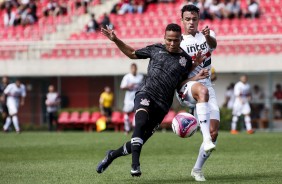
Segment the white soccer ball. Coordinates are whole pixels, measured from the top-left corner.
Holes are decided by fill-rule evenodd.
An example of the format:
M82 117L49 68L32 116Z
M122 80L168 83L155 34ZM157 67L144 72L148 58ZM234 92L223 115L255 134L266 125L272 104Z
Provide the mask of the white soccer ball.
M197 120L192 114L184 112L180 113L179 113L173 118L172 125L172 129L175 134L182 138L184 138L191 137L197 130L198 125Z

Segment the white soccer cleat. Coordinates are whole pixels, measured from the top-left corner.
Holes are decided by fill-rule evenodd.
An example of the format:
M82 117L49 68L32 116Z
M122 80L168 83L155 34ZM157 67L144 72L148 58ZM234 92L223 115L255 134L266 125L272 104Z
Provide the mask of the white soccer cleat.
M195 180L196 181L206 181L206 180L204 176L202 171L200 170L196 170L192 169L191 174L191 175Z
M212 152L214 149L215 151L216 145L210 140L205 140L204 143L204 151L207 152Z

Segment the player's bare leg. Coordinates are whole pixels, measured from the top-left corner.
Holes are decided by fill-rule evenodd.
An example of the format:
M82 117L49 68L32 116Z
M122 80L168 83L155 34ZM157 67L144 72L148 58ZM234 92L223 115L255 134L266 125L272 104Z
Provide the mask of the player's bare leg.
M204 151L204 145L202 144L199 150L199 154L196 162L193 169L192 168L191 175L194 179L195 178L196 181L206 181L206 180L202 171L202 168L204 164L211 154L213 152L208 152ZM210 122L210 132L213 143L216 144L217 137L218 135L219 125L219 121L215 119L211 119Z

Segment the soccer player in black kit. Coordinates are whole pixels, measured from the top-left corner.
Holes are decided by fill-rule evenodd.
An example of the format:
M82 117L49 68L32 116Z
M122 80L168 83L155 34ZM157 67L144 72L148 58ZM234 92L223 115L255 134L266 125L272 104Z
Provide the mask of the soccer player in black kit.
M131 141L129 141L116 150L110 150L106 153L106 157L99 163L96 169L97 173L102 173L112 162L116 158L130 154L132 154L132 163L131 176L140 176L141 174L139 158L143 144L151 137L162 121L171 106L173 100L175 89L179 88L181 85L187 78L189 71L199 64L204 60L204 56L201 55L201 52L197 53L196 58L193 62L191 57L180 48L180 43L182 39L181 34L181 27L176 24L170 24L166 26L164 40L166 44L158 44L150 45L144 48L137 50L134 49L119 39L117 37L112 29L108 28L106 29L102 28L101 32L118 46L119 49L127 56L132 59L143 59L150 58L149 64L147 70L147 76L136 93L134 102L135 120L136 125L132 136Z

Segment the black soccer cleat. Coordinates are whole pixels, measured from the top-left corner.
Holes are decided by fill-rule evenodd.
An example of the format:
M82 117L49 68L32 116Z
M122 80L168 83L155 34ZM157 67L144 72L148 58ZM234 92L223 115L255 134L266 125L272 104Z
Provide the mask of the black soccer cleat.
M96 169L97 173L101 174L101 173L105 171L110 164L111 164L113 160L109 158L109 156L113 151L114 150L110 150L106 152L106 155L104 159L98 164Z
M138 167L132 167L131 172L132 177L140 177L142 173L140 169L140 166L136 166Z

